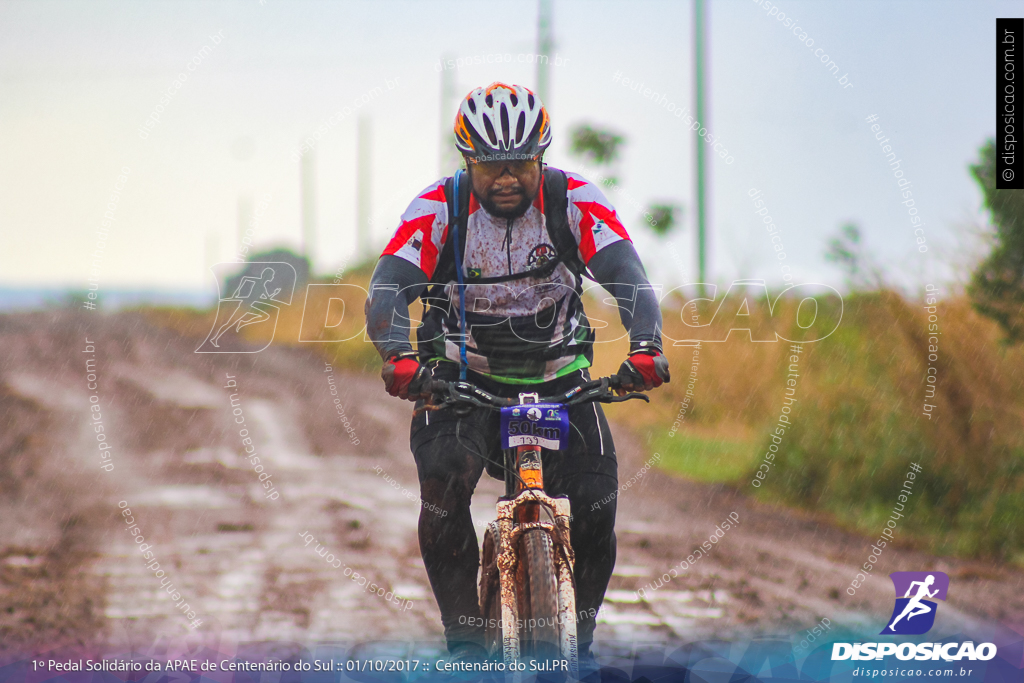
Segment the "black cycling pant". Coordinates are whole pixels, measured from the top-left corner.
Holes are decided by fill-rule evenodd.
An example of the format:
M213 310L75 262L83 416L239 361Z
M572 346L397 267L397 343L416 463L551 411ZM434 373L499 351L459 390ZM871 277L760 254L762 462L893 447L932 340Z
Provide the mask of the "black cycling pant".
M470 500L485 466L490 475L503 480L503 456L500 444L500 413L477 407L461 418L451 408L414 416L411 431L411 445L417 466L422 500L418 531L421 553L440 612L449 649L460 643L484 644L478 596L479 545L470 512ZM567 451L542 453L545 491L551 496L568 495L571 507L571 541L575 554L577 627L580 652L585 654L592 641L596 618L615 564L616 544L614 529L616 502L599 503L617 490L617 463L610 428L598 403L570 407L570 433ZM471 372L466 379L497 396L516 397L520 391L536 392L543 396L565 391L590 379L584 370L538 385L521 386L498 383ZM457 379L457 366L442 361L431 368L435 378Z

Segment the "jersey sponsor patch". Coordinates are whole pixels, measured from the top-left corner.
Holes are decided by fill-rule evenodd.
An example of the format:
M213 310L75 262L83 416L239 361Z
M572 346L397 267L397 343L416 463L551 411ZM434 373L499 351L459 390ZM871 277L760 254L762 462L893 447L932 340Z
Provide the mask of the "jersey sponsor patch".
M557 252L553 246L549 244L542 244L533 248L528 255L527 260L528 265L532 268L540 268L557 257Z

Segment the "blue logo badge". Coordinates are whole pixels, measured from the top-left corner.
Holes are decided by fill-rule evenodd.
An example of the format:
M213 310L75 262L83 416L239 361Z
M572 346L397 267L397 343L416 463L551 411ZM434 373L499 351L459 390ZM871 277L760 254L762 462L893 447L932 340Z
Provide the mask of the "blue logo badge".
M884 635L917 635L924 634L932 628L936 615L937 603L928 598L946 599L950 580L947 574L937 571L919 572L895 572L890 574L896 593L895 607L887 625L880 633Z

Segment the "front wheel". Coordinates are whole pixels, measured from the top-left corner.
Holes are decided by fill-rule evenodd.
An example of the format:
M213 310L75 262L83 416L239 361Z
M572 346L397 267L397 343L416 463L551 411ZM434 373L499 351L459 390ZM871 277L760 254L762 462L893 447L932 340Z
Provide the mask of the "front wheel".
M496 561L498 553L496 531L496 525L490 525L486 531L483 542L479 594L481 614L485 621L484 632L484 646L489 655L493 657L500 657L503 650L503 636L500 622L501 618L500 577Z
M559 636L557 576L555 568L554 549L550 534L545 529L532 529L523 533L520 542L520 560L517 577L519 603L520 635L523 656L543 660L552 660L560 658Z

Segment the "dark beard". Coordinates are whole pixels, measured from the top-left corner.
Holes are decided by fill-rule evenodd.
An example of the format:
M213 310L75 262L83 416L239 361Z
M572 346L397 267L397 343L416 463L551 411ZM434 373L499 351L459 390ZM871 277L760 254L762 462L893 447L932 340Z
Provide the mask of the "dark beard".
M499 209L489 197L482 197L477 194L477 199L482 207L490 214L498 218L513 219L520 217L526 213L532 203L533 199L526 196L525 191L521 197L520 203L512 209L506 210Z

